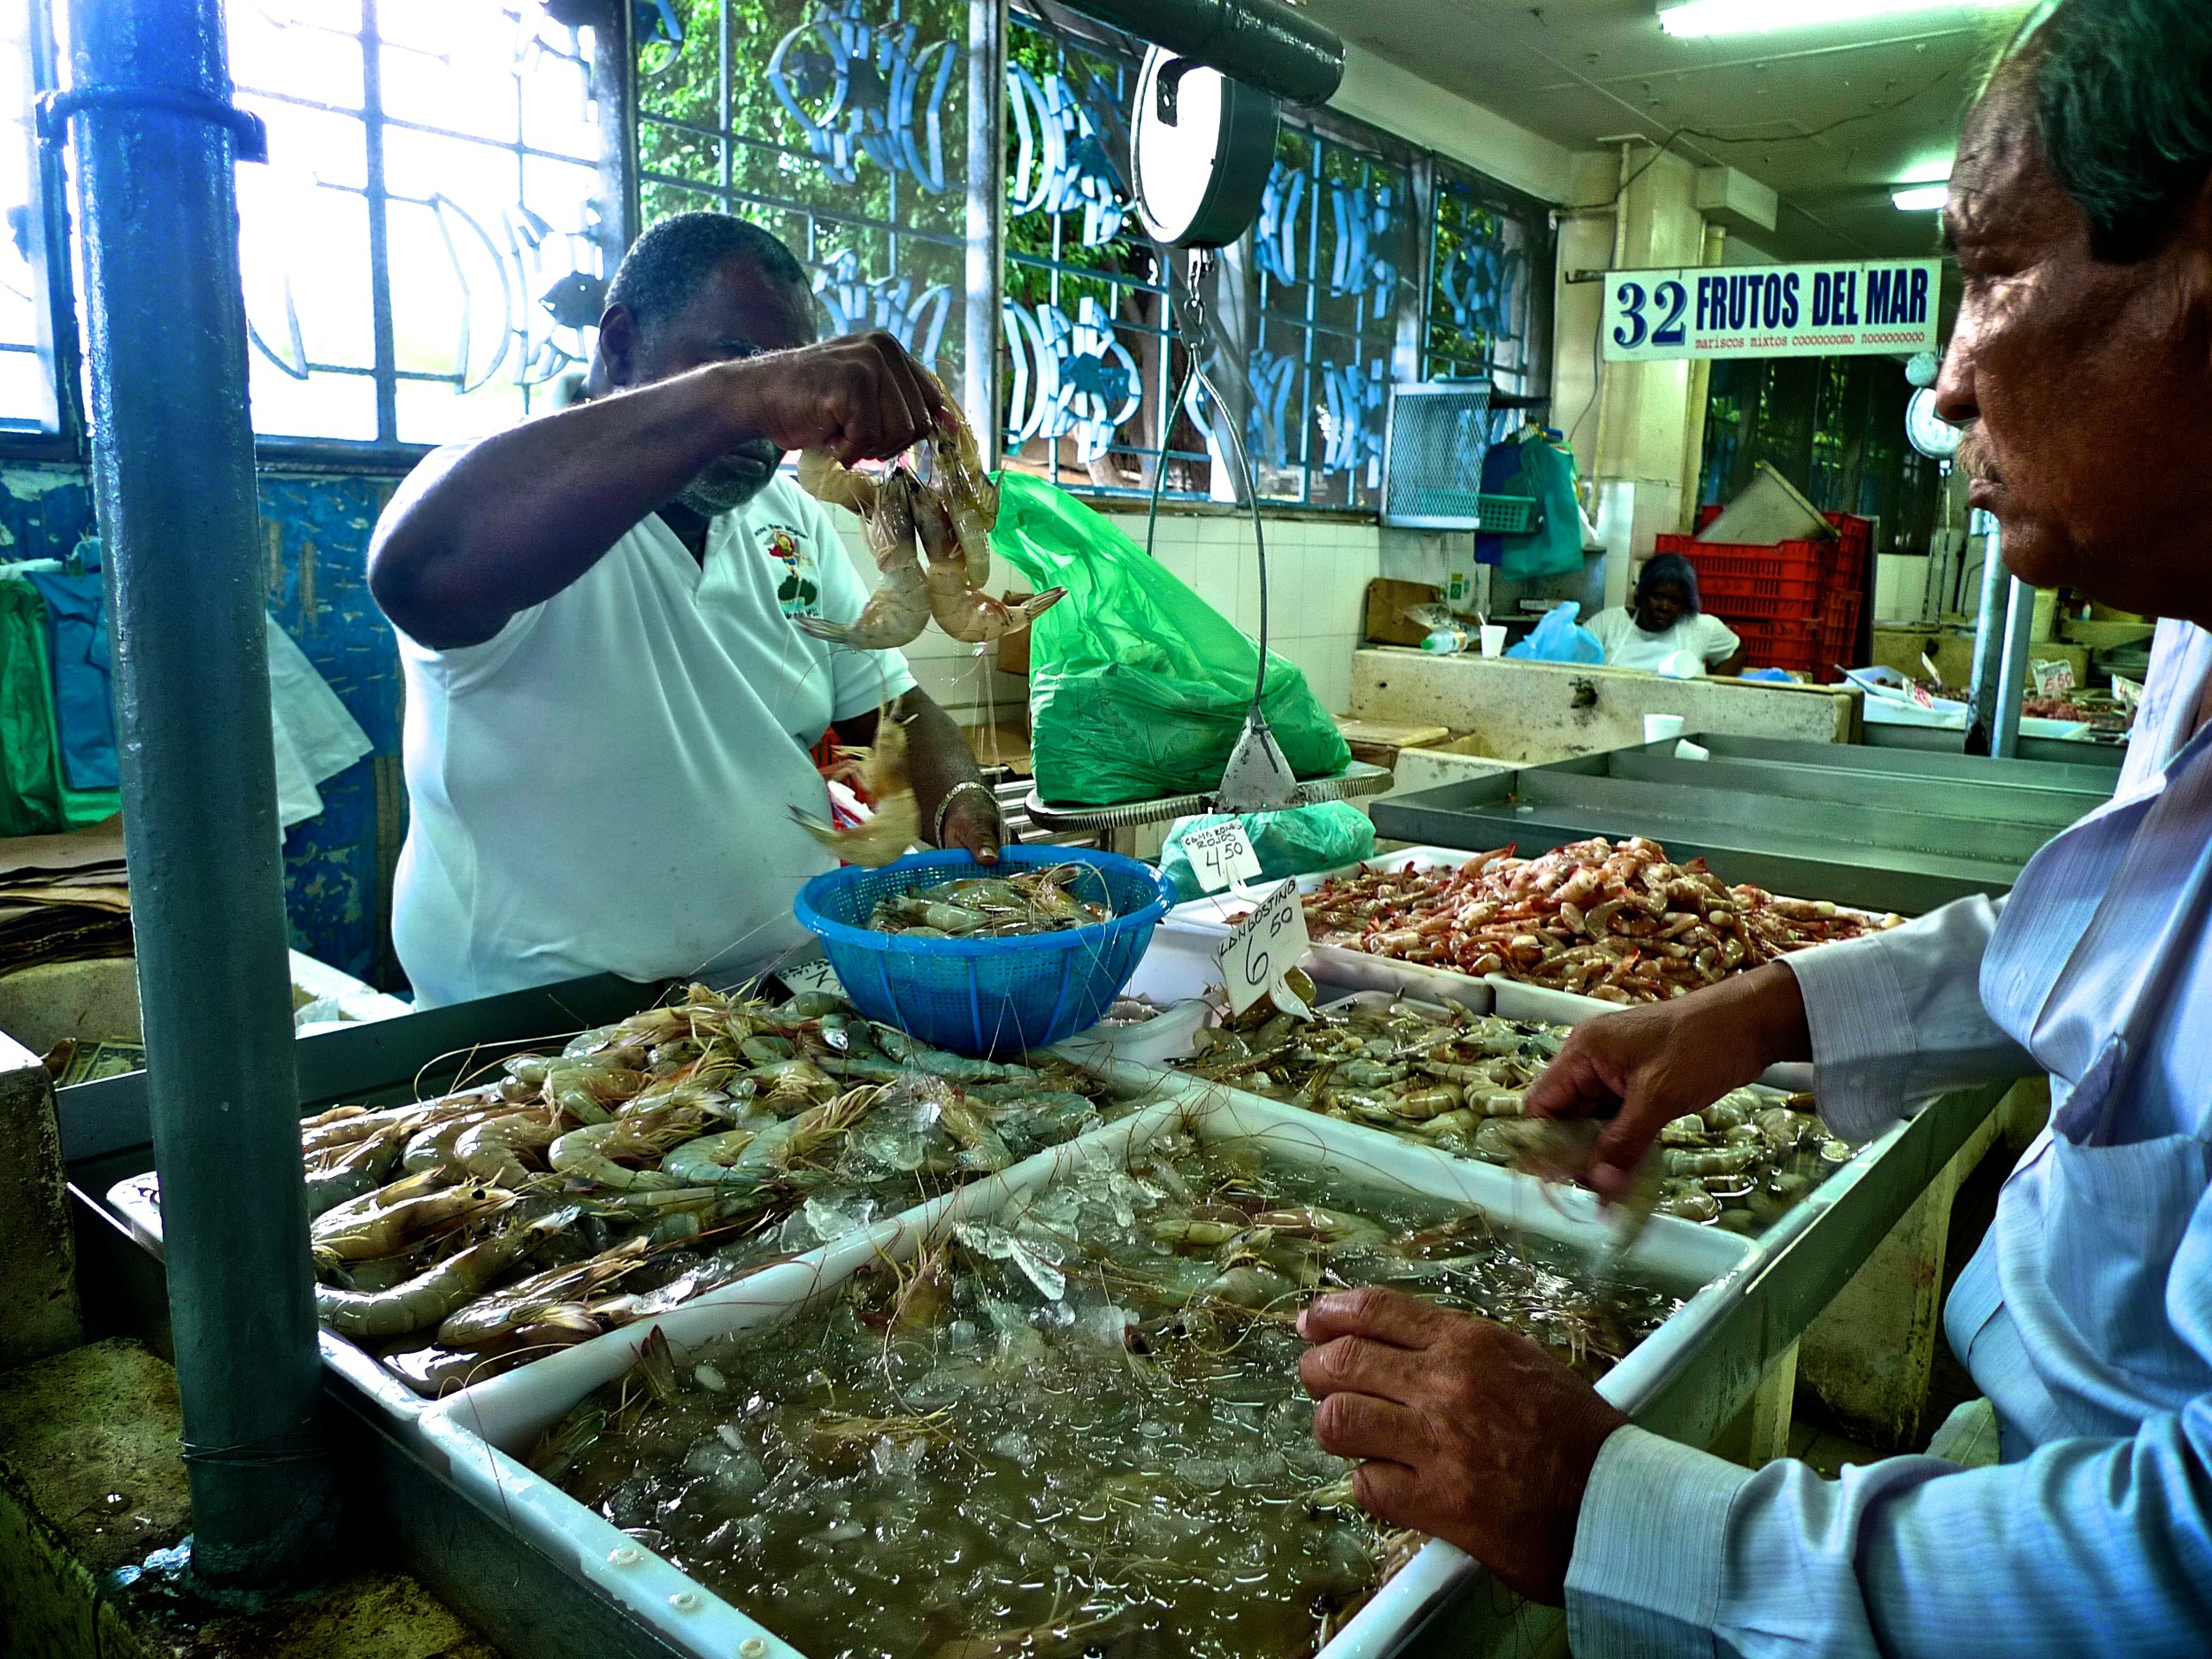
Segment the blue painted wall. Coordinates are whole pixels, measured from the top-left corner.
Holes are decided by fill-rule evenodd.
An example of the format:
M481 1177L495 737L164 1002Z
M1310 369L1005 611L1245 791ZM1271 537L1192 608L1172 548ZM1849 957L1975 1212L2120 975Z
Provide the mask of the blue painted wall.
M286 849L288 904L295 948L386 989L403 990L404 983L388 943L389 879L405 827L405 795L400 769L401 675L392 634L368 595L365 553L373 524L396 480L385 477L265 473L260 481L264 571L269 609L334 690L373 742L372 756L319 786L326 810L288 832ZM84 472L75 468L11 465L0 472L0 560L65 557L91 528L92 511Z

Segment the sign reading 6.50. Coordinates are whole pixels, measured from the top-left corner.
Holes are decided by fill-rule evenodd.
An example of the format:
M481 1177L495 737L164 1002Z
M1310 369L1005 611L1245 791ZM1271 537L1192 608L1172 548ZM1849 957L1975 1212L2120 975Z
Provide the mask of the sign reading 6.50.
M1310 947L1302 900L1294 879L1286 880L1236 926L1215 952L1233 1013L1240 1013L1266 996L1282 1011L1302 1011L1302 1005L1283 984L1285 976L1302 961Z

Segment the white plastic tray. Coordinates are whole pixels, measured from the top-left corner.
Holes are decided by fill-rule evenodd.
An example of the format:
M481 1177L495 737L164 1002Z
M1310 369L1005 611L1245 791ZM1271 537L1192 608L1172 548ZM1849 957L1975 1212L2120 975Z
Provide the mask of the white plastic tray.
M411 1429L430 1403L350 1340L318 1326L319 1348L324 1363L363 1393L392 1419L402 1438L412 1440ZM157 1179L151 1172L126 1179L108 1190L107 1201L128 1223L134 1240L157 1260L165 1259L161 1211L157 1199Z
M1203 1137L1257 1139L1274 1159L1476 1205L1498 1222L1591 1248L1606 1236L1588 1194L1555 1194L1528 1177L1364 1133L1310 1113L1186 1079L1169 1078L1176 1096L1021 1164L823 1252L818 1260L772 1269L746 1282L744 1296L695 1304L656 1323L678 1347L780 1323L817 1304L879 1253L904 1260L962 1219L995 1211L1087 1160L1123 1157L1177 1122L1187 1122ZM528 1470L513 1456L589 1392L622 1374L652 1326L620 1332L450 1396L423 1413L419 1426L428 1450L487 1513L503 1517L546 1553L687 1655L802 1659L797 1650ZM1721 1280L1741 1271L1754 1248L1739 1237L1659 1217L1645 1232L1631 1257L1647 1274L1694 1295L1608 1375L1600 1390L1617 1403L1633 1404L1687 1356L1728 1294ZM1379 1659L1480 1569L1455 1548L1433 1540L1328 1643L1317 1659Z

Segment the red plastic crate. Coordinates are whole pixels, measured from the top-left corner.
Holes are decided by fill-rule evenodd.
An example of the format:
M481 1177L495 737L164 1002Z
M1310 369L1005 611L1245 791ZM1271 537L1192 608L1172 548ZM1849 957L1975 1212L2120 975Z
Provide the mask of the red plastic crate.
M1834 540L1794 540L1775 544L1700 543L1688 535L1667 534L1655 538L1655 550L1686 556L1696 570L1705 606L1717 614L1782 620L1821 615L1831 595L1859 593L1870 534L1870 521L1852 515L1829 514L1839 533ZM1710 523L1715 509L1702 510L1700 522Z
M1819 676L1821 672L1821 646L1823 625L1815 619L1786 620L1741 618L1724 618L1742 640L1749 666L1778 668Z
M1824 613L1811 618L1776 618L1727 614L1716 608L1715 613L1742 638L1749 667L1777 667L1809 675L1818 683L1835 683L1841 679L1839 665L1847 662L1855 636L1862 596L1855 593L1832 595Z

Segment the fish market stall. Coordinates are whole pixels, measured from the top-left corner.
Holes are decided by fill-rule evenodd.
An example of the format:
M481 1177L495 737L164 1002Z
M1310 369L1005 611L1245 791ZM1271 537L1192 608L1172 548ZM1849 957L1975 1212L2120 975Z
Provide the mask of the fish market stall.
M1682 861L1703 856L1724 879L1880 912L1922 913L1969 893L2004 893L2032 855L2061 829L2108 799L2116 777L2110 768L1696 733L1682 745L1672 740L1473 780L1376 803L1377 833L1408 841L1479 851L1515 844L1524 852L1546 850L1594 835L1649 837ZM1700 749L1710 758L1684 757Z
M444 1596L519 1652L806 1652L806 1618L743 1588L775 1563L706 1542L714 1526L658 1540L631 1537L532 1468L549 1429L651 1384L639 1356L660 1340L677 1362L666 1440L706 1409L715 1379L780 1375L781 1353L741 1338L786 1318L833 1379L929 1298L947 1295L915 1379L967 1364L955 1328L1041 1352L1051 1375L1083 1379L1098 1420L1152 1408L1111 1389L1078 1358L1120 1309L1168 1381L1160 1458L1124 1467L1102 1458L1109 1434L1052 1453L1096 1477L1103 1514L1079 1489L1060 1548L1170 1501L1233 1530L1245 1486L1205 1484L1222 1455L1199 1404L1244 1402L1265 1493L1286 1523L1249 1571L1286 1572L1297 1617L1274 1617L1179 1568L1176 1594L1271 1632L1256 1651L1382 1654L1502 1626L1473 1564L1440 1544L1410 1550L1345 1512L1314 1452L1293 1460L1294 1399L1279 1383L1295 1344L1279 1316L1320 1283L1391 1282L1546 1328L1637 1419L1707 1445L1742 1410L1818 1311L1989 1108L1951 1100L1847 1159L1756 1238L1666 1212L1653 1218L1615 1286L1589 1278L1612 1235L1590 1200L1462 1149L1329 1116L1214 1078L1131 1061L1118 1041L982 1061L949 1053L843 1003L820 966L793 979L825 983L773 1006L712 991L590 980L302 1041L303 1139L319 1165L327 1385L403 1555ZM792 1470L898 1485L939 1459L978 1458L1010 1502L1034 1476L1016 1402L979 1398L975 1436L954 1429L957 1402L854 1395L807 1404ZM1008 896L919 859L853 895L847 908L879 956L1063 949L1141 913L1142 887L1093 913L1096 895L1038 898L1033 924L1000 911L990 939L938 938ZM133 1075L64 1092L62 1122L92 1237L134 1227L142 1262L160 1242ZM1453 980L1460 994L1441 1018L1576 1018L1609 1004L1371 956L1373 966ZM1211 949L1188 929L1164 928L1143 945L1129 987L1160 1005L1204 986ZM685 1484L770 1472L769 1440L733 1447L718 1432ZM495 1263L472 1294L431 1307L423 1275L452 1282L471 1249ZM371 1226L423 1227L422 1254L368 1255ZM1776 1093L1757 1105L1801 1152L1802 1106ZM757 1547L795 1549L778 1586L838 1560L790 1538ZM996 1635L1056 1617L1050 1604L1009 1601ZM362 1270L397 1256L419 1271L379 1286ZM392 1302L420 1297L412 1329L381 1329ZM761 1511L724 1489L714 1525ZM625 1478L575 1474L604 1508ZM1491 1234L1521 1241L1502 1256L1472 1248ZM943 1640L992 1641L991 1628L962 1626Z

